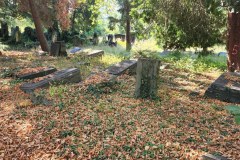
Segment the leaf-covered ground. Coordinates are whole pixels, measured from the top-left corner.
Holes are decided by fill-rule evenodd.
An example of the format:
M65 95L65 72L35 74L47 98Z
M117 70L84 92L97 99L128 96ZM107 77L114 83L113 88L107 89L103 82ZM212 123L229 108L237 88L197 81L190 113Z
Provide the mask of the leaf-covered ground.
M0 95L0 159L199 159L203 154L208 153L216 155L223 155L235 160L240 159L240 127L234 122L234 117L227 112L223 107L229 104L215 100L205 99L203 95L208 86L216 79L219 73L208 73L196 74L170 67L170 69L161 70L160 75L159 98L155 100L149 100L135 99L133 95L135 87L135 80L134 76L125 75L118 77L116 82L106 83L99 83L104 75L98 74L80 84L52 86L48 89L36 91L36 94L44 96L54 101L54 106L33 105L30 100L28 95L23 93L19 88L23 81L17 80L11 74L25 68L45 66L46 64L56 66L60 68L64 67L64 63L71 62L65 65L70 66L75 64L75 58L66 59L61 62L61 67L58 66L59 60L54 58L30 56L26 53L20 53L10 52L4 54L12 58L12 60L1 62ZM91 70L104 68L104 64L97 63L99 68L90 67Z

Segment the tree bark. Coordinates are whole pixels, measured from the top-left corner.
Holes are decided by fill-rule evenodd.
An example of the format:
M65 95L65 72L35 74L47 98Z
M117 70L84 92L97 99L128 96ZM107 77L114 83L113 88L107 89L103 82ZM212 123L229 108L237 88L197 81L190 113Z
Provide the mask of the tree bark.
M71 21L71 32L73 33L75 30L75 22L76 14L76 10L74 10L73 13Z
M137 72L136 80L135 97L138 98L156 98L157 96L157 92L158 86L157 88L158 82L158 76L159 72L160 62L159 60L147 59L139 59L137 63L137 67L136 74Z
M229 12L228 15L228 33L227 42L228 60L227 64L228 68L229 73L230 72L239 71L240 67L240 59L239 55L240 47L240 13L233 13Z
M49 52L49 47L45 36L44 35L43 29L42 27L41 20L38 13L37 9L34 3L36 3L32 0L28 0L30 8L30 9L34 23L35 25L37 37L40 43L40 45L43 51Z
M131 50L131 25L130 18L131 20L130 15L130 5L129 0L125 0L126 17L126 50L129 51Z

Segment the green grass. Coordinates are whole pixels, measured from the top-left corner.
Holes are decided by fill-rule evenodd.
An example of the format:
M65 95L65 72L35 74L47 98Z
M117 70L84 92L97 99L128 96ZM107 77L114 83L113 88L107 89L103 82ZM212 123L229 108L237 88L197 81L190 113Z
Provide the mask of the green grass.
M225 108L228 112L234 116L236 124L240 125L240 107L238 106L226 106Z
M193 57L188 56L190 55L183 54L180 52L174 52L172 53L165 57L163 57L159 58L163 61L173 64L176 68L185 69L186 69L192 72L198 72L215 71L225 71L227 67L226 64L226 57L220 57L213 55L206 56L193 58Z

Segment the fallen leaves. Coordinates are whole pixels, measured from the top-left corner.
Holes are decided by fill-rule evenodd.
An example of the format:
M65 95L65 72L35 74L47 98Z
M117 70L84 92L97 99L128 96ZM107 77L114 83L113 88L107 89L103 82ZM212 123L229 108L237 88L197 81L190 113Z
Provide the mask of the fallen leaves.
M18 87L22 82L10 85L11 78L6 82L6 78L0 80L0 152L0 159L95 159L199 159L200 156L206 153L211 153L228 155L231 159L240 159L239 150L239 146L240 142L239 138L240 132L239 126L234 123L234 117L228 114L223 108L227 104L216 100L205 99L201 96L210 83L211 75L198 74L189 76L189 73L168 69L161 72L161 82L159 90L160 100L155 101L138 99L133 98L135 86L135 78L132 76L124 75L116 78L117 83L111 84L113 86L97 86L106 83L111 77L104 73L98 73L89 77L86 81L79 85L63 85L51 87L45 90L37 90L36 92L47 97L51 97L57 104L53 106L33 105L26 94L20 91ZM199 88L199 96L189 97L189 93ZM23 72L30 72L31 65L24 65L23 68L29 68ZM87 88L94 93L98 92L98 97L88 93ZM19 54L20 58L25 54ZM91 84L93 88L88 88Z
M25 99L27 100L20 100L16 105L16 106L21 107L28 107L33 105L30 99Z

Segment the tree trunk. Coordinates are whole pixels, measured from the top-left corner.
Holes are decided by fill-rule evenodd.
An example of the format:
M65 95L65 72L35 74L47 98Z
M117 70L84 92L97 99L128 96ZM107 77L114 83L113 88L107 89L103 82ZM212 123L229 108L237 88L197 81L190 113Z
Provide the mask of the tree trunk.
M73 13L71 21L71 32L73 33L75 30L75 22L76 14L76 10L74 10Z
M40 43L41 47L43 51L49 52L49 47L45 36L44 35L44 34L40 18L38 14L38 12L33 0L28 0L32 16L35 26L36 30L37 37Z
M147 59L139 59L137 63L137 67L136 74L137 72L136 80L135 97L138 98L156 98L157 96L157 91L158 87L157 86L159 70L160 65L160 61L159 60Z
M227 42L228 60L227 64L228 66L228 71L230 72L239 71L240 67L240 59L239 55L240 47L240 29L239 31L240 25L240 13L233 13L229 12L228 15L228 35Z
M131 30L130 15L130 5L129 0L127 0L125 1L126 15L126 50L129 51L131 50L131 32L130 34Z

